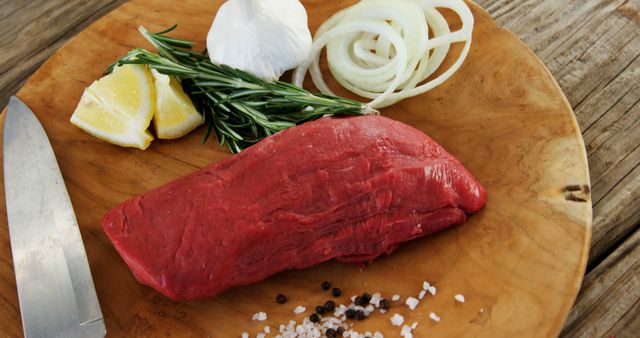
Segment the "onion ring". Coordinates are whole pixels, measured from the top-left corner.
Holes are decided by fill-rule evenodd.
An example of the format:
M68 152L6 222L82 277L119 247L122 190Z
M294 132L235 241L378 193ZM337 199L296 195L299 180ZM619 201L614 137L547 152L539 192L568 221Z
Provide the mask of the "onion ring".
M334 94L326 83L320 70L320 53L326 46L329 69L340 85L358 95L373 100L367 105L373 109L386 107L406 98L424 93L443 83L457 71L464 61L470 49L474 19L469 7L461 0L361 0L358 4L339 11L320 26L316 33L310 55L293 73L293 84L301 86L308 71L316 87L323 93ZM452 43L465 42L462 51L454 63L440 75L424 83L420 84L440 68ZM436 8L447 8L456 13L462 22L462 28L452 32L442 13Z

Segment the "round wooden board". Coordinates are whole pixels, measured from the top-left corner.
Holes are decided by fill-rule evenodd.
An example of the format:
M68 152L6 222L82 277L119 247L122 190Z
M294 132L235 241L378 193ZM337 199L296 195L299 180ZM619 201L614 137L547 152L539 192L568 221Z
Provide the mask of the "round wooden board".
M254 285L233 289L211 300L176 303L137 283L99 226L104 213L122 201L231 155L213 141L201 146L202 129L176 141L155 141L147 151L120 148L98 141L68 123L84 88L101 76L107 65L133 47L148 46L135 29L142 24L152 31L180 24L174 35L202 42L220 1L188 1L136 0L125 4L89 27L46 62L17 94L39 117L51 140L76 212L109 336L167 336L238 337L244 330L254 335L268 325L273 329L291 319L301 320L304 315L293 315L293 307L303 305L310 309L330 297L319 288L321 280L330 280L345 292L339 300L345 303L350 295L365 291L416 297L426 279L437 286L437 296L429 296L413 311L396 301L388 314L377 314L354 326L362 332L379 330L389 337L399 336L400 328L390 325L390 314L401 313L409 324L418 322L415 337L556 337L578 291L585 267L591 235L591 209L587 160L582 139L571 109L556 82L535 55L511 33L498 27L487 13L473 4L476 23L471 51L462 68L443 85L428 93L384 109L382 114L420 128L456 156L487 188L489 199L487 206L465 224L436 235L404 244L400 249L361 270L355 266L330 262L306 270L283 272ZM356 1L304 1L313 30L332 13ZM3 322L7 332L20 333L16 291L11 283L1 283L0 292L8 305L2 310L15 313L16 322ZM266 322L251 321L252 314L263 310L270 316ZM290 300L284 305L276 305L273 297L284 292ZM466 303L455 303L453 294L464 294ZM437 323L427 317L433 311L443 319ZM11 270L9 259L2 259L2 270ZM7 248L7 231L0 233ZM6 217L1 218L2 228L6 229Z

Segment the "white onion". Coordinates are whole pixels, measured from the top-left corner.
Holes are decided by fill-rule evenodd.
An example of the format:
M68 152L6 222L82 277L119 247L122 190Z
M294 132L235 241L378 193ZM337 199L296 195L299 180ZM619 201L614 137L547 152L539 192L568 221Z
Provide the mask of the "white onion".
M470 10L462 0L362 0L357 4L335 14L320 26L315 36L310 57L293 72L293 84L301 86L308 70L316 87L323 93L333 94L323 78L319 65L321 50L326 47L328 64L332 74L343 87L363 97L372 99L368 106L372 108L386 107L403 99L423 93L441 84L457 71L468 54L471 42L474 19ZM464 47L457 59L447 70L435 78L421 84L440 67L452 44L464 41ZM461 18L462 26L458 31L451 31L446 20L436 8L446 8L455 12Z

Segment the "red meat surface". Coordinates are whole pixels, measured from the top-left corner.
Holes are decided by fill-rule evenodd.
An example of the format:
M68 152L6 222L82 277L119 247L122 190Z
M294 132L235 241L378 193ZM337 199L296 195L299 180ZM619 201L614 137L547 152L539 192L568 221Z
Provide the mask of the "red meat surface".
M425 134L405 124L378 115L341 118L324 118L288 129L264 140L239 154L124 202L106 215L102 225L117 250L139 281L175 300L188 300L212 297L232 287L254 283L285 269L301 269L332 259L344 262L363 263L392 252L402 243L466 221L466 214L478 211L486 202L485 190L461 163Z

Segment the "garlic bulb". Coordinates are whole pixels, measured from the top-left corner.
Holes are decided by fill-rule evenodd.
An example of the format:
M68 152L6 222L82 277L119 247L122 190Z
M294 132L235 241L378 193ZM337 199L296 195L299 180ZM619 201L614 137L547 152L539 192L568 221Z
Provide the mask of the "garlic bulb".
M307 23L307 14L303 5L297 0L229 0L222 5L217 13L207 37L207 49L212 63L223 64L246 71L260 78L267 80L276 80L287 70L297 67L308 57L311 50L312 39Z

